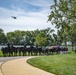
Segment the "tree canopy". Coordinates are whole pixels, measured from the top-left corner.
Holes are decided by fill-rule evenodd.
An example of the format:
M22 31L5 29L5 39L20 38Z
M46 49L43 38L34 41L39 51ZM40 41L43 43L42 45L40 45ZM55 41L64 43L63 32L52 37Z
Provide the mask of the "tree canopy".
M11 43L16 45L24 45L26 42L28 45L35 45L37 43L39 46L47 46L47 45L52 45L53 43L52 44L50 42L52 42L52 40L54 40L54 39L52 39L52 34L54 32L54 30L50 28L46 28L46 29L39 30L38 29L33 31L19 31L19 30L17 30L13 32L9 32L5 35L4 32L1 31L5 36L7 40L7 42L5 42L5 40L3 39L4 36L0 35L0 39L1 39L0 44L3 42L3 43ZM2 38L2 39L1 38Z
M48 17L48 21L52 21L50 22L55 25L55 26L58 30L58 34L60 34L57 36L60 36L62 41L66 40L65 41L65 45L67 41L71 41L73 45L76 41L75 42L76 38L76 0L54 0L54 3L50 8L51 11Z

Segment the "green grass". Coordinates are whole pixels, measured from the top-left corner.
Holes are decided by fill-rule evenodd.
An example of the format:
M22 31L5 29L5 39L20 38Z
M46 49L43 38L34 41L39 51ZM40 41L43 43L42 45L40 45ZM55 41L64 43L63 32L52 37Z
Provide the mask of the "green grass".
M0 52L0 57L4 56L3 55L1 49Z
M76 54L74 53L72 54L66 54L56 55L46 56L42 56L34 58L28 60L27 62L32 65L39 68L49 72L52 73L56 74L57 75L76 75Z

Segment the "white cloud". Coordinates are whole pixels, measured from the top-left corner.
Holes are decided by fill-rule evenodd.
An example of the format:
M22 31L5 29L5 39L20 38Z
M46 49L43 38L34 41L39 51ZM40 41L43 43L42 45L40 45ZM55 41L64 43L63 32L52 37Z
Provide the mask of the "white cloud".
M50 9L45 9L47 10L42 9L41 11L35 12L30 11L32 12L28 11L30 12L28 12L18 7L15 7L13 4L12 6L13 10L12 10L5 8L0 7L0 12L1 10L0 15L0 28L2 28L3 29L5 33L16 30L30 30L43 29L49 27L51 27L51 29L54 29L54 25L53 27L49 21L47 24L48 17L47 19L48 14L50 11ZM37 1L39 3L37 4L41 3L40 5L39 6L43 3L40 2L43 0L39 0L39 1L36 0L35 2ZM44 4L43 6L47 4L48 4L48 2L46 3L45 1L47 0L44 0L44 1L43 5ZM17 18L18 19L14 19L10 16L16 16ZM31 3L36 5L36 3L34 3L33 2ZM30 0L33 1L35 0Z
M51 4L51 0L46 1L48 0L25 0L26 3L37 6L44 7L49 7Z
M25 13L25 11L19 8L16 8L16 10L12 10L5 8L0 7L0 18L3 19L1 18L5 19L3 18L9 18L11 16L15 16L24 15Z

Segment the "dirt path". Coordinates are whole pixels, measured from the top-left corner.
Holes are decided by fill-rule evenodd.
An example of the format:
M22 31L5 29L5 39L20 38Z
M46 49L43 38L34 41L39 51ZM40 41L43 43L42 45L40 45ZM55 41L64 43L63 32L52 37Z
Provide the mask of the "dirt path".
M13 60L7 62L2 65L2 70L4 74L5 75L55 75L50 73L49 73L34 67L30 65L26 62L27 60L28 59L32 57L27 57L25 58L24 58Z

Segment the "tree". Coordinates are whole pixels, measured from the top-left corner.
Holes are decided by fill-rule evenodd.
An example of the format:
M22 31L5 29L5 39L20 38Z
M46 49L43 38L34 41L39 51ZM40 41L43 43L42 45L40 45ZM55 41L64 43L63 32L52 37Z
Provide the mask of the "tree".
M8 43L12 43L15 44L16 39L15 41L15 36L14 32L9 32L8 31L7 36Z
M7 38L9 43L18 44L22 44L23 37L23 33L20 32L22 31L17 30L13 32L8 32L7 34Z
M68 32L69 41L71 41L72 47L72 51L73 49L74 51L73 46L76 46L76 25L71 25L71 28Z
M63 38L65 39L65 44L67 41L65 36L67 36L69 30L70 32L72 25L76 25L76 0L54 0L54 4L51 7L50 9L51 9L51 12L50 15L48 16L48 21L51 21L52 22L52 24L55 24L55 26L58 30L62 30L62 32L61 33L64 33L64 35ZM65 37L65 38L64 37ZM74 37L75 38L75 37Z
M0 34L4 33L4 32L0 27Z
M7 43L7 39L5 35L3 30L1 28L0 30L0 44L4 44Z
M36 43L40 46L46 46L48 41L47 40L46 36L42 33L39 33L36 37Z

